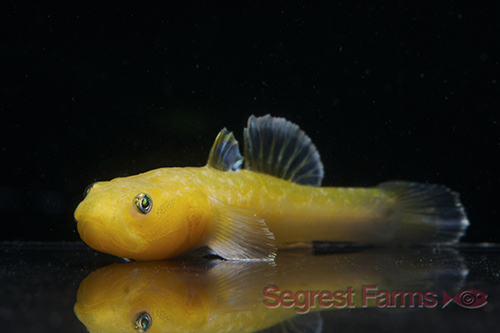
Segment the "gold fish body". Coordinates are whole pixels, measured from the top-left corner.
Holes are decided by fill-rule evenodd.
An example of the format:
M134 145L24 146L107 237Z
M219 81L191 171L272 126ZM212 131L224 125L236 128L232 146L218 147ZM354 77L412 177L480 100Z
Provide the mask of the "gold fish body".
M294 125L281 118L264 117L256 118L252 116L245 132L245 169L240 168L243 159L239 153L238 144L233 135L224 129L218 136L210 154L208 166L197 168L161 168L137 175L94 184L76 210L75 215L81 237L86 243L97 250L122 257L140 260L154 260L170 258L207 245L217 254L227 259L273 259L277 249L295 243L319 241L362 243L380 245L401 245L419 243L452 243L458 241L468 224L466 216L457 194L442 186L405 182L388 182L372 188L349 188L319 187L324 172L318 153L308 137Z

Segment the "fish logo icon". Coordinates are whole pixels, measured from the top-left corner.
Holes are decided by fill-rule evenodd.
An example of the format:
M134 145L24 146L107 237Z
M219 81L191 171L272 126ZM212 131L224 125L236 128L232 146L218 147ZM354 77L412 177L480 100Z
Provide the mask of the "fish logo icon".
M442 308L445 308L452 301L464 308L471 309L476 309L484 306L488 303L486 299L488 295L482 291L474 290L466 290L459 293L453 297L449 296L444 290L443 293L443 304Z

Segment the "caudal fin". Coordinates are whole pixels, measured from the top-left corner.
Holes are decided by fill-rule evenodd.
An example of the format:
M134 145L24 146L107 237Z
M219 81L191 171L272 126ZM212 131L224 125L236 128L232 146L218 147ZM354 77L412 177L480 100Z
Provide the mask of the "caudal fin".
M393 181L380 184L379 187L396 200L397 204L395 219L396 232L394 238L398 243L405 244L450 244L457 243L464 234L469 224L464 208L460 201L458 193L452 191L448 188L443 186L401 181Z

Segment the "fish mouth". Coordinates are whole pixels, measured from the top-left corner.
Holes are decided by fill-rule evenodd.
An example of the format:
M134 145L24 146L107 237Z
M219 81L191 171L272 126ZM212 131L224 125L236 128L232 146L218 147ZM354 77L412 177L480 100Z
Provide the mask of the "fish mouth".
M140 242L135 241L126 235L126 231L113 228L104 224L98 220L88 216L82 215L77 221L79 234L82 240L91 247L99 251L122 257L129 258L128 254L138 253L143 249L139 243Z

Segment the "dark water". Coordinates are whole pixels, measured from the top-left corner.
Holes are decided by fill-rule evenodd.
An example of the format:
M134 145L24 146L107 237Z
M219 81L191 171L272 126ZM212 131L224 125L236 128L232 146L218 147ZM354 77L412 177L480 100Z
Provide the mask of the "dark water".
M126 313L129 303L137 308L149 309L153 326L164 331L183 331L190 328L200 332L214 330L211 324L200 319L208 307L212 324L218 322L229 331L240 331L256 323L283 331L305 331L318 332L366 330L389 331L465 332L474 330L491 331L498 327L500 308L500 248L495 246L471 246L464 244L458 248L420 249L363 249L357 251L314 255L299 253L281 252L274 264L226 262L196 258L147 263L134 262L126 263L120 259L95 252L81 243L3 243L1 247L0 300L0 314L3 330L10 332L84 332L84 327L73 310L80 284L86 279L85 292L80 296L88 303L102 297L102 304L91 315L106 319L99 330L88 330L103 332L118 332L114 322L122 321L128 332L135 332L133 322L119 316L111 320L103 313L114 298ZM303 298L297 298L297 303L288 310L281 306L269 309L263 302L276 303L276 290L270 292L264 298L264 288L271 286L292 293L314 291L339 292L337 301L320 303L316 297L314 311L299 315ZM396 292L421 292L424 297L420 302L417 295L412 307L408 298L387 304L381 298L385 297L381 291ZM168 327L155 315L159 309L166 316L185 316L179 321L171 320ZM183 308L188 296L196 301L189 308ZM445 305L445 293L457 300ZM363 286L365 290L367 306L363 307ZM155 296L168 295L158 304ZM129 301L138 295L142 296L141 300Z

